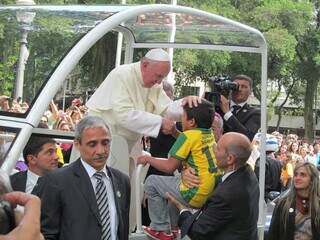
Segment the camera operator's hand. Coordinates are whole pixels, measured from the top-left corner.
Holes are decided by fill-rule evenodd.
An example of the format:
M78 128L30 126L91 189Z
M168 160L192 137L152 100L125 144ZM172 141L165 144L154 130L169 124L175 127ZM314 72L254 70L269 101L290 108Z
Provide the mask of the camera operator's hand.
M4 199L14 205L20 204L18 205L24 206L24 213L22 217L21 221L17 221L17 227L9 233L5 235L0 235L0 240L8 240L12 239L17 240L40 240L45 239L40 232L40 207L41 203L39 198L33 195L22 192L11 192L4 195Z
M221 103L220 107L223 112L223 113L227 113L230 109L230 104L228 99L222 95L221 95L220 99Z

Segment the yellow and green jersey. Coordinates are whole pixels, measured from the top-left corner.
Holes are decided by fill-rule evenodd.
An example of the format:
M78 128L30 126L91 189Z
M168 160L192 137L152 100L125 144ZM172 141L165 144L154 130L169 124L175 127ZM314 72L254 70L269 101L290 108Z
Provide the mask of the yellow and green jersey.
M213 147L216 143L211 129L196 128L182 132L177 139L169 152L169 156L181 160L184 167L191 167L196 171L196 175L200 177L201 183L198 187L192 188L190 189L181 182L179 188L182 196L192 207L199 208L203 205L213 190L217 183L221 181L222 173L217 169L215 156L213 152Z

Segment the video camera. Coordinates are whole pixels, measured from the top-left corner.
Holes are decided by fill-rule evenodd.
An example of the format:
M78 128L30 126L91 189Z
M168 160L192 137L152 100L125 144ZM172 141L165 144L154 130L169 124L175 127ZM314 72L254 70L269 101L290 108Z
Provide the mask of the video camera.
M4 171L0 169L0 234L4 234L8 233L15 228L15 220L13 208L12 208L10 203L2 199L3 194L8 193L11 189L11 187L9 182L9 178L5 172L4 174Z
M229 99L229 95L231 91L238 91L239 89L239 85L237 82L233 82L229 76L225 75L217 75L219 76L214 76L209 78L209 85L211 89L211 92L205 92L205 99L213 103L214 103L216 112L220 114L222 113L220 106L221 104L220 98L222 94L224 96Z

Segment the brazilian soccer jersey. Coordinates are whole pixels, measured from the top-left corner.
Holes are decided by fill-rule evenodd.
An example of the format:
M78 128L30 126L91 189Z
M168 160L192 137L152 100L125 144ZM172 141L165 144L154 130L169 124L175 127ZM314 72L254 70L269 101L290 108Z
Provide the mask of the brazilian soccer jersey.
M185 200L187 202L193 207L200 208L205 202L217 183L221 180L222 173L217 169L215 156L213 152L213 148L216 143L211 129L196 128L182 132L179 136L169 152L169 156L181 160L184 167L192 167L195 171L196 175L200 177L201 182L199 186L190 189L181 182L179 187L180 193Z

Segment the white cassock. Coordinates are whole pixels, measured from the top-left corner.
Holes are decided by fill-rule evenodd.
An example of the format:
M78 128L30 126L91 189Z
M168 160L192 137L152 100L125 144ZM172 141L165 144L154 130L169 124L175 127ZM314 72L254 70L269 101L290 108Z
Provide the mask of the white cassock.
M143 82L140 67L140 62L130 64L122 65L112 70L104 81L95 92L86 104L89 110L89 114L93 115L97 115L103 118L111 129L112 135L117 135L122 137L127 141L129 152L133 158L141 153L142 149L142 145L136 143L141 140L141 136L150 136L156 138L160 130L162 121L162 115L174 120L179 121L182 113L181 100L173 101L167 96L163 90L162 85L155 85L150 88L143 87ZM135 166L134 160L129 163L109 162L109 165L116 168L125 169L121 166L127 165L129 169L129 175L131 179L131 185L132 189L131 200L134 196L133 178ZM131 201L131 207L135 203Z

